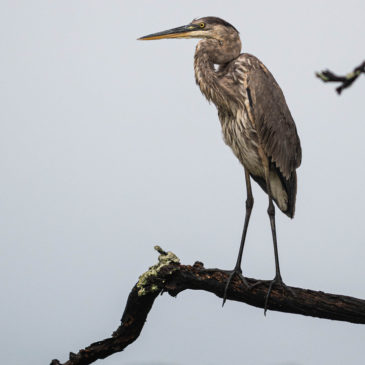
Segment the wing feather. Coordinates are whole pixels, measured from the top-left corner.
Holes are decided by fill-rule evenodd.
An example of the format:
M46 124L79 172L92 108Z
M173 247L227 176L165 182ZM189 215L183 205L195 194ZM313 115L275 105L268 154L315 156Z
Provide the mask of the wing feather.
M294 121L287 105L282 91L272 75L258 59L248 54L248 57L254 58L258 67L250 68L246 74L246 82L247 92L251 100L250 104L251 112L258 135L259 141L267 155L280 171L286 179L289 179L293 171L300 166L302 155L300 142Z

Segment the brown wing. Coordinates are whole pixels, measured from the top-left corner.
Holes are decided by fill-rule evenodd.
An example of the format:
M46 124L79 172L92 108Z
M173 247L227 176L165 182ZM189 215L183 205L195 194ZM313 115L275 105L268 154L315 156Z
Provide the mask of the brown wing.
M300 143L295 124L288 107L281 89L271 74L259 60L255 58L255 62L258 67L251 69L247 74L246 83L248 96L250 100L251 111L259 138L260 143L267 155L280 171L284 177L288 180L295 169L300 166L302 156Z

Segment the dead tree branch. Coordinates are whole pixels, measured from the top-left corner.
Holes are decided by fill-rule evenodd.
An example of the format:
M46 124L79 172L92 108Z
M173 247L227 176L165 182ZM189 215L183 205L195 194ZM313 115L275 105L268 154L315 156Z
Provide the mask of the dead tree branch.
M52 360L51 365L87 365L121 351L137 339L141 332L149 312L157 296L161 293L166 292L173 296L187 289L208 291L222 298L228 276L224 271L217 269L205 269L201 262L197 262L192 266L181 265L178 258L172 253L163 251L159 246L154 247L160 253L159 263L150 268L147 272L141 275L138 282L133 288L130 294L121 320L121 324L111 337L94 343L76 353L70 353L69 360L62 364L57 360ZM339 295L329 294L319 291L290 287L295 292L295 296L279 288L274 287L269 300L268 309L277 311L361 324L365 324L365 300ZM248 289L236 278L232 282L228 292L228 299L242 302L260 308L264 308L265 300L270 281L262 281L252 289ZM258 283L256 279L247 279L250 284Z
M359 77L361 73L365 73L365 61L357 67L350 73L344 76L339 76L335 74L329 70L325 70L316 74L316 76L322 80L324 82L340 82L343 84L336 88L337 94L341 94L342 90L352 85L353 82Z

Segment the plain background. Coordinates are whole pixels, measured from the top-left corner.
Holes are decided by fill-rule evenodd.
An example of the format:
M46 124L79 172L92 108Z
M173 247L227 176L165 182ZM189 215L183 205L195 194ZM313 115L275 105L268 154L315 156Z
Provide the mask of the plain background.
M207 267L234 268L244 217L245 186L243 169L223 141L215 107L208 104L195 84L192 64L196 40L135 41L139 36L186 24L196 17L219 16L233 24L240 31L244 51L258 56L271 71L282 88L297 125L303 148L303 161L298 173L297 213L293 221L278 212L277 225L282 273L286 284L365 298L364 192L365 167L364 120L365 81L362 77L339 97L334 90L335 85L323 84L313 73L327 67L340 74L348 73L364 59L365 1L191 1L150 1L78 0L28 1L4 0L0 6L0 161L1 165L0 200L0 292L1 363L6 365L47 364L55 357L64 362L70 353L109 336L118 327L128 294L142 272L158 260L152 246L157 244L176 253L185 265L201 259ZM157 299L139 339L124 351L99 363L104 365L199 364L359 364L364 362L365 331L364 326L272 312L264 317L263 310L232 302L221 308L221 300L209 293L188 291L174 299L166 295ZM267 210L267 196L254 184L255 203L243 259L244 275L270 280L274 275L274 258Z

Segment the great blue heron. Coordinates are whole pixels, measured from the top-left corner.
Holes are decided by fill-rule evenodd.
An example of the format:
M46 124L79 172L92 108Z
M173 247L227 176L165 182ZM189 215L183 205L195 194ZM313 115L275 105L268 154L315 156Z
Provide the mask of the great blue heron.
M229 146L244 167L247 192L246 212L241 242L235 268L230 271L224 294L223 305L226 299L228 287L234 275L238 275L246 286L251 287L242 274L241 265L242 255L249 221L254 201L252 194L250 178L253 178L268 195L269 199L268 213L271 227L274 249L276 273L275 278L271 281L265 302L265 312L273 284L278 284L285 288L280 272L276 234L274 201L281 211L291 218L294 216L297 186L296 168L301 164L301 147L295 124L287 105L282 91L272 75L259 59L247 53L241 54L241 42L238 31L231 24L217 17L204 17L193 21L187 25L141 37L140 40L153 40L167 38L199 38L194 58L194 67L196 82L207 99L216 105L225 143ZM220 65L216 70L215 65Z

